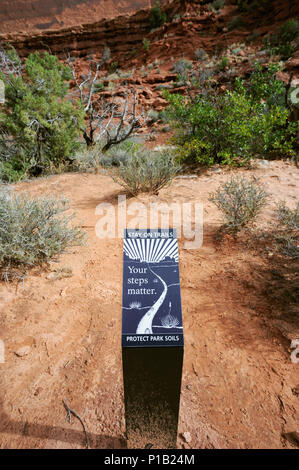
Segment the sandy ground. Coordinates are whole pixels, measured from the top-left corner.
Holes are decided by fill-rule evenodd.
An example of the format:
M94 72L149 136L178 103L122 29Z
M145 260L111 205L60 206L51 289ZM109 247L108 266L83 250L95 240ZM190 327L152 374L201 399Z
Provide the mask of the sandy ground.
M121 448L126 446L122 380L121 337L122 239L101 239L96 236L95 225L100 218L94 211L100 202L117 203L117 196L124 193L110 178L101 174L64 174L17 185L17 190L25 190L34 195L49 194L68 196L88 234L87 246L73 248L46 268L36 268L29 273L23 284L0 284L0 338L5 342L5 363L1 364L0 401L0 448L84 448L85 439L80 422L75 418L68 424L63 399L83 418L93 448ZM218 243L213 238L221 223L220 213L207 200L208 194L227 178L227 172L211 172L192 179L177 179L157 196L144 195L129 200L128 204L137 200L147 204L151 201L170 202L202 202L204 206L204 239L202 248L186 250L184 238L179 240L182 299L185 339L185 346L178 441L177 448L295 448L297 443L283 436L299 428L299 365L290 361L290 341L299 337L298 315L296 320L293 264L268 252L265 245L244 234L237 243L228 237ZM270 168L253 170L234 170L261 177L271 194L271 205L264 210L258 224L257 232L273 218L273 204L282 199L293 206L298 195L298 170L288 162L272 162ZM71 277L53 280L47 278L56 267L70 267L73 273ZM189 432L188 444L182 434Z

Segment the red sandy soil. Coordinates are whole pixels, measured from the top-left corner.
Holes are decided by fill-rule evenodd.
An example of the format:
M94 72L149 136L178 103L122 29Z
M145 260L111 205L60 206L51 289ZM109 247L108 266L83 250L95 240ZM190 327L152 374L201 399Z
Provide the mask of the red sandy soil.
M95 214L96 206L103 201L117 205L117 196L124 191L107 176L100 174L62 174L15 185L17 191L26 191L33 195L67 195L88 233L88 244L83 247L75 247L45 268L34 268L21 284L0 284L0 336L5 344L5 363L1 365L0 402L0 448L84 448L85 440L80 422L74 417L71 424L65 421L64 399L83 418L93 448L121 448L126 446L123 398L121 344L122 239L98 239L94 228L100 216ZM290 361L290 341L299 337L299 327L295 309L293 276L295 267L292 263L267 249L267 244L247 233L235 241L227 236L221 241L215 241L214 236L221 223L220 213L208 200L208 194L229 176L226 171L215 172L211 170L193 179L178 178L156 196L142 195L127 202L204 202L204 245L198 249L186 249L184 239L179 240L181 282L185 345L178 441L177 448L294 448L299 443L285 438L285 434L298 430L299 407L298 402L299 388L298 365ZM261 177L271 195L271 204L265 208L254 233L260 233L273 218L273 204L283 199L292 207L298 194L298 171L293 164L286 162L272 162L268 169L238 170L233 171ZM58 267L71 267L72 277L51 280L51 272Z

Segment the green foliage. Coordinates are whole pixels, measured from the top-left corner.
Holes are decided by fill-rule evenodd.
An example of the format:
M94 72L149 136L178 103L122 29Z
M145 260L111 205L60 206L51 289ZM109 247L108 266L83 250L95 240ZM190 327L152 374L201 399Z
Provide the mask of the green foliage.
M221 10L224 6L225 4L225 0L215 0L208 4L210 10L217 10L215 11Z
M276 209L276 217L278 225L274 226L277 233L276 238L279 242L281 246L282 252L287 256L294 259L299 259L299 202L297 202L296 207L292 210L286 206L285 202L280 202Z
M244 23L242 18L238 16L236 17L234 17L230 23L228 25L228 30L238 29L244 26Z
M159 112L154 110L155 109L150 109L147 113L147 117L149 118L151 122L155 122L159 120L160 119L160 115Z
M213 193L209 194L209 200L215 204L217 208L221 211L225 221L224 228L228 231L236 233L244 227L255 220L262 209L267 203L268 195L260 183L254 179L247 179L243 177L233 177L224 183Z
M149 51L150 45L150 40L146 38L143 38L142 45L143 43L143 49L147 52Z
M111 62L109 65L108 69L109 73L114 73L118 70L119 64L119 63L116 59L116 61Z
M43 197L36 199L31 198L25 194L14 195L7 191L0 191L0 267L3 272L9 273L10 269L16 266L32 266L48 260L59 254L64 252L70 246L82 244L85 235L79 226L69 225L73 219L74 214L61 216L70 208L69 202L65 199L47 198Z
M244 81L237 79L235 89L218 95L209 85L199 86L198 91L194 97L164 92L164 96L171 103L165 112L168 120L176 130L174 140L179 146L178 158L182 162L191 162L206 165L216 163L234 165L245 165L249 159L257 155L270 156L291 156L295 154L293 147L298 123L288 123L288 110L280 104L281 94L285 86L275 78L276 67L270 65L265 71L265 76L259 67L255 70L247 87Z
M265 39L265 45L272 55L280 55L282 59L286 60L293 54L294 50L292 43L299 35L299 24L298 20L294 19L288 19L280 28L277 33L271 35Z
M121 163L125 166L128 159L131 154L135 154L142 151L143 147L141 143L138 138L132 138L110 148L105 154L100 156L100 163L103 167L108 168L117 166L118 167Z
M263 68L261 64L255 62L255 68L251 75L249 87L248 92L253 100L257 101L266 100L269 106L274 105L279 105L284 106L285 100L285 87L284 83L276 78L276 73L281 70L281 66L279 64L273 63L268 64L266 68ZM238 83L242 83L239 80Z
M109 171L110 176L127 191L131 194L135 195L141 192L148 192L157 194L160 189L170 183L171 181L181 168L175 161L173 155L169 152L152 152L138 146L131 150L125 163L121 162L118 167Z
M238 6L239 11L244 12L244 11L249 12L253 11L254 9L263 7L264 9L269 8L270 8L272 3L273 3L273 0L236 0L235 2Z
M229 66L230 62L228 57L227 56L223 56L220 61L217 65L217 66L219 70L223 71Z
M2 172L7 180L16 180L16 172L21 176L27 173L29 175L42 173L48 167L50 162L54 165L66 160L77 149L80 127L84 121L84 113L78 103L72 104L66 97L68 90L67 80L71 78L70 69L58 61L57 57L46 53L42 56L37 52L28 56L24 69L19 73L0 71L0 78L5 82L5 104L0 110L0 159L2 163Z
M156 1L155 5L151 8L150 15L150 28L153 29L159 27L164 23L166 22L167 18L166 14L165 13L161 11L161 8L160 1Z

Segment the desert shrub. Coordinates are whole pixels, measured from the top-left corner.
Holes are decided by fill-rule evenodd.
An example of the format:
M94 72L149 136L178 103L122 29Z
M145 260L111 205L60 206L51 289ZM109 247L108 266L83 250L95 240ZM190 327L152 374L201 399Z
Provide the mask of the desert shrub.
M238 16L236 17L234 17L230 23L228 25L228 30L238 29L244 26L244 23L242 18Z
M208 79L204 86L198 86L193 96L189 93L187 97L165 91L164 95L171 105L164 110L168 120L176 130L174 138L175 143L179 145L180 149L178 156L181 162L187 161L206 165L214 163L243 165L251 158L257 155L263 155L264 157L287 156L295 155L294 144L298 123L289 123L288 118L289 111L279 103L280 92L284 89L284 85L275 79L270 80L269 75L274 77L276 71L272 68L263 78L262 71L258 70L257 75L252 74L252 80L248 85L239 78L236 82L235 89L218 95L211 86ZM272 103L275 99L278 103Z
M294 259L299 259L299 202L297 202L296 207L293 209L288 208L284 202L280 202L276 209L276 218L277 222L276 229L276 239L280 244L282 252L287 256Z
M165 13L161 10L161 6L160 1L156 1L155 5L151 8L150 15L150 28L153 29L161 26L167 19L167 17Z
M7 273L16 266L22 266L29 267L48 260L63 252L70 246L82 244L84 237L84 233L79 226L75 226L70 224L74 217L74 214L62 215L70 209L70 203L65 199L61 198L59 199L42 197L34 199L24 194L13 194L4 190L0 190L0 267L3 273Z
M173 70L178 76L178 80L184 80L187 76L187 72L192 69L192 64L189 60L185 59L180 59L179 61L175 62L173 66Z
M102 143L103 142L95 144L94 146L87 147L82 145L82 148L76 152L73 156L71 167L70 169L73 171L85 172L91 169L96 169L101 163L101 159L102 153L101 149Z
M114 73L118 70L119 66L119 62L116 60L117 61L113 61L109 64L108 69L109 73L113 74Z
M160 115L159 112L154 110L155 109L150 109L147 113L147 117L149 118L151 122L155 122L159 120L160 119Z
M227 56L223 56L220 61L217 65L217 68L222 71L226 69L229 65L230 64L229 59Z
M143 49L147 52L149 51L150 45L150 40L146 38L143 38L142 45L143 45Z
M56 57L46 52L42 56L37 52L28 56L23 67L14 50L10 49L6 51L1 49L0 78L5 84L5 102L0 111L0 159L3 164L5 179L9 181L16 179L16 174L24 177L24 174L35 175L42 173L50 164L55 165L67 160L72 153L78 148L78 138L80 134L80 127L84 121L84 112L78 102L72 103L66 98L69 90L67 82L71 77L70 69L59 62ZM14 57L14 66L7 67L7 61L10 57Z
M291 56L294 51L292 43L299 35L299 21L296 19L289 19L284 23L276 33L272 34L265 39L265 45L271 54L280 55L282 59L287 60Z
M224 6L225 4L225 0L215 0L208 4L210 10L217 10L215 11L221 10Z
M195 52L194 54L196 59L200 61L203 60L207 59L208 57L208 55L204 49L198 48Z
M171 182L171 181L180 169L173 156L170 152L152 152L139 147L132 150L129 154L125 163L121 162L118 167L109 171L110 176L127 191L131 194L135 195L142 192L158 193L159 190Z
M244 177L236 177L234 176L224 183L213 193L209 194L209 200L215 204L217 208L221 211L225 222L224 228L228 231L236 233L256 219L262 208L266 205L267 201L268 195L260 183L253 179L247 179Z
M276 78L276 73L281 70L280 64L274 63L268 64L266 68L263 68L262 65L256 62L252 73L250 78L250 82L248 88L248 92L253 100L256 101L266 100L269 106L274 105L280 105L283 107L285 103L285 87L284 83ZM237 81L237 84L242 82Z
M104 168L117 167L121 164L125 165L131 153L132 154L142 150L142 144L138 138L132 138L112 147L106 152L100 156L99 161Z

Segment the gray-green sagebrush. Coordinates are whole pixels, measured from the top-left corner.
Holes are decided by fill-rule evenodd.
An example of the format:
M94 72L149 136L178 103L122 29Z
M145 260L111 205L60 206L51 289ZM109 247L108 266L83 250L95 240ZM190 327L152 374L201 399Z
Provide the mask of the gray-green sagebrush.
M224 183L214 192L209 195L209 200L215 204L217 208L221 211L226 223L223 228L235 233L239 231L244 227L255 220L261 210L267 203L269 195L258 181L254 179L248 179L244 177L238 177L234 176Z
M71 224L75 214L71 213L65 215L64 213L70 209L70 204L68 200L64 198L44 197L32 198L25 194L14 194L6 190L0 190L0 267L7 270L12 267L21 265L27 267L35 265L48 260L65 251L67 247L75 245L80 245L84 242L85 236L85 232L78 226Z
M130 194L135 195L141 192L148 192L157 194L159 190L168 185L177 174L181 168L176 162L174 156L170 151L162 152L148 151L137 146L131 149L131 153L127 158L124 164L122 161L117 168L111 168L107 170L108 174Z

